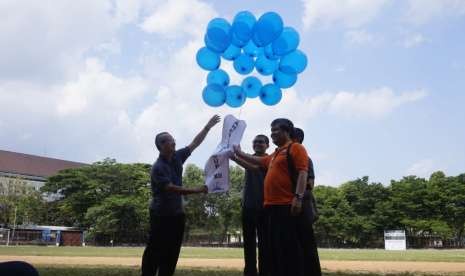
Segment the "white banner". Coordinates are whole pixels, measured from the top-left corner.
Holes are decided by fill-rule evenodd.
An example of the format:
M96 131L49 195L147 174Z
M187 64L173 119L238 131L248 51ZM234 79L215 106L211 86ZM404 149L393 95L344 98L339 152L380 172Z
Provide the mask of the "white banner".
M212 156L208 159L204 169L205 179L205 184L208 188L209 193L216 193L227 192L229 189L229 157L233 150L232 146L240 144L246 125L245 121L239 120L232 115L227 115L224 119L222 135L222 139Z
M407 249L406 244L406 237L405 230L385 230L384 232L385 246L385 250L405 250Z

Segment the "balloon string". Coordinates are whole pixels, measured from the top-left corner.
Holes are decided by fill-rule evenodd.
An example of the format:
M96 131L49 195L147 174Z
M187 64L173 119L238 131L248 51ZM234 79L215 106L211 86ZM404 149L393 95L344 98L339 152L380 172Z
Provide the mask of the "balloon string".
M241 119L242 107L241 105L240 109L238 119Z

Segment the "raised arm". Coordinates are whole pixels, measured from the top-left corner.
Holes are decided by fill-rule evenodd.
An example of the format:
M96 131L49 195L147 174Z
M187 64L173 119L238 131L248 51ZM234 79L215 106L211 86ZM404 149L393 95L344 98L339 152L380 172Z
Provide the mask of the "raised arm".
M250 163L240 158L236 155L235 154L233 155L229 158L237 163L237 164L245 169L250 170L256 170L260 169L260 166L253 164Z
M204 185L199 187L193 188L187 188L175 185L171 183L167 185L165 189L168 192L170 192L183 195L196 194L202 193L206 193L209 191L208 190L207 186Z
M212 127L218 123L221 119L220 116L216 115L214 115L208 122L202 130L197 134L193 140L188 146L190 150L191 153L203 142L206 136Z
M262 166L263 158L265 157L261 157L252 155L242 152L242 151L239 145L234 145L233 148L234 152L237 156L240 160L241 159L246 162L251 164L252 165L260 167Z

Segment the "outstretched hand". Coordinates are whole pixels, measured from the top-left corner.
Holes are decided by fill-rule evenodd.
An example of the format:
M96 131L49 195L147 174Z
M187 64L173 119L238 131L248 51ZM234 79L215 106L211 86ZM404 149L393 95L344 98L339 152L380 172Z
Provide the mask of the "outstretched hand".
M207 134L213 126L217 124L221 119L221 117L217 115L214 115L208 122L205 126L200 132L194 139L189 146L188 146L191 152L192 153L204 140Z
M206 126L207 129L210 129L215 125L221 121L221 117L218 115L214 115L208 122Z
M205 185L202 186L198 188L200 189L198 189L199 193L207 194L208 192L208 187Z
M233 145L233 150L234 154L238 155L242 152L241 148L239 144L235 145Z

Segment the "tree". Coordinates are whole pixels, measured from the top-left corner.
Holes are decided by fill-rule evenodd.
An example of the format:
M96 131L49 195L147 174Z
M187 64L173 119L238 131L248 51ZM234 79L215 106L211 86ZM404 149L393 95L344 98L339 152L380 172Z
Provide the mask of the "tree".
M227 241L227 234L232 230L240 229L241 225L241 216L240 212L241 208L241 195L243 187L244 171L239 167L230 167L230 189L227 193L221 194L209 194L205 196L199 195L188 196L187 202L185 210L187 221L185 234L188 239L191 230L198 230L220 236L222 242ZM186 187L200 186L204 184L203 170L192 164L186 166L183 178L183 182Z
M187 203L185 207L186 223L185 234L185 238L188 239L192 230L201 229L205 229L208 223L208 215L206 211L206 195L192 195L190 196L184 196L184 201ZM188 164L184 170L183 181L183 185L187 187L197 187L204 184L204 180L203 171L199 168L192 164Z
M150 196L150 191L148 186L150 165L144 164L122 164L118 163L113 159L105 159L104 161L95 163L89 166L61 171L57 175L50 177L42 188L43 192L60 194L61 198L49 206L58 212L53 219L67 226L71 226L88 227L92 226L92 221L86 218L86 214L89 209L93 207L98 207L105 203L108 204L107 198L117 195L124 197L133 197L137 199L137 202L144 202L147 210L147 206Z
M5 178L0 185L0 224L11 225L14 223L19 224L38 224L42 222L46 213L45 208L45 203L40 193L26 183L27 181L19 177L13 178Z
M383 236L383 230L385 229L387 221L382 211L383 211L389 198L388 190L381 183L369 183L369 179L366 175L365 177L350 181L340 186L340 188L344 197L345 198L354 214L351 224L350 236L352 237L352 241L356 243L359 246L373 246L373 243L379 243Z
M445 223L435 229L444 229L440 232L447 234L444 236L450 236L451 232L453 232L453 236L455 236L459 242L459 246L463 246L463 242L465 223L465 174L462 174L455 177L447 177L441 172L436 172L430 176L429 184L432 196L430 198L430 202L433 202L438 211L435 217Z
M334 187L324 186L316 186L314 192L320 216L319 219L315 225L315 233L320 245L325 245L329 247L335 247L344 246L346 241L351 239L347 233L350 232L352 220L354 214L339 188Z
M144 240L144 237L148 230L149 225L148 220L148 212L147 203L140 197L132 196L114 195L108 197L100 204L89 208L86 214L85 218L90 226L89 236L97 241L106 242L112 240L116 243L139 243Z
M211 232L219 235L222 242L227 241L227 236L230 231L240 229L241 225L241 196L244 176L244 172L242 168L235 166L230 166L230 189L227 193L217 194L211 194L207 195L205 204L208 217L208 223L207 227Z
M428 193L427 186L427 182L425 179L414 176L408 176L398 181L391 181L391 196L392 206L395 211L395 216L398 222L398 227L401 227L407 230L407 235L414 236L418 234L429 233L429 227L424 227L426 224L420 221L432 216L433 211L425 207L425 199Z

